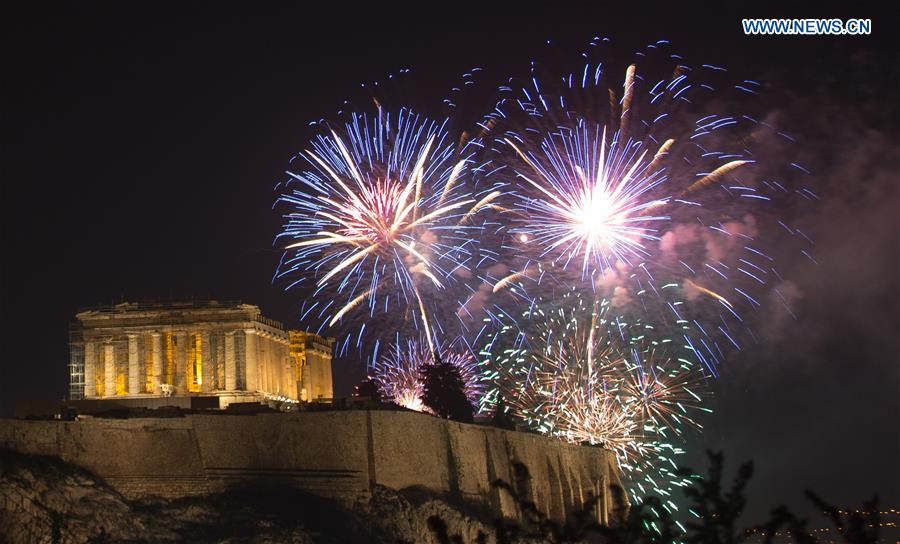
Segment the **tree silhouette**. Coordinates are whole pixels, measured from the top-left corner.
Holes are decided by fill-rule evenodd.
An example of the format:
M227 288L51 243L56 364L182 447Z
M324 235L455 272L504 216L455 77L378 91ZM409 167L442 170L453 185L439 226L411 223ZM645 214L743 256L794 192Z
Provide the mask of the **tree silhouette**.
M423 391L421 398L423 404L439 417L461 421L472 422L474 413L473 408L466 395L462 377L457 367L440 359L439 355L435 354L436 363L424 367L421 372Z
M692 485L683 492L693 503L692 509L699 516L699 520L686 523L689 532L684 542L702 544L738 544L746 539L746 531L737 525L747 501L746 494L746 487L753 473L753 462L746 462L740 466L731 488L726 491L723 480L724 458L721 452L707 451L710 467L707 477L700 477L688 469L679 469L680 474L693 480Z
M507 410L505 399L501 393L498 398L494 408L491 424L496 427L509 430L516 430L516 423L513 417Z

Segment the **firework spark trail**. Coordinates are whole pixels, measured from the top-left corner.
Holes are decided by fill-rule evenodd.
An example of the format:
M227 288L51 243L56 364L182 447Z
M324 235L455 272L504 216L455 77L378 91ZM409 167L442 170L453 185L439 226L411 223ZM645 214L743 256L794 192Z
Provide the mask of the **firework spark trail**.
M412 324L423 331L430 346L438 323L429 316L442 292L458 278L451 272L466 268L471 252L468 247L481 227L473 219L482 210L491 208L496 192L478 198L464 183L473 155L466 147L457 150L445 127L447 121L436 123L403 108L395 115L379 108L374 116L353 114L341 130L331 130L317 137L309 148L297 156L306 164L288 172L291 184L278 200L288 206L284 226L277 238L288 240L276 278L296 278L287 288L306 282L315 284L313 294L304 304L303 314L333 327L359 311L364 302L369 315L398 313L406 316L411 307L417 315ZM367 320L354 317L344 328L358 326L357 345L361 342Z
M424 344L410 340L403 346L399 341L392 346L387 353L376 362L373 369L373 377L379 387L382 397L411 410L430 412L423 404L421 398L424 391L422 372L427 366L435 364L434 355L435 351ZM480 380L480 374L477 361L468 351L445 346L435 348L440 353L441 361L451 364L459 370L464 386L466 396L474 407L481 401L485 385Z

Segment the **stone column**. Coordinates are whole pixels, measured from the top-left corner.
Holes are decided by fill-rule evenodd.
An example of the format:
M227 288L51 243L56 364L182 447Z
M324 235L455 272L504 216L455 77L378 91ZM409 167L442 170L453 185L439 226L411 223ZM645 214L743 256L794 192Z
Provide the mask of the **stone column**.
M296 370L293 359L290 354L290 349L289 346L284 348L284 363L286 370L286 374L285 379L289 394L290 397L296 400L299 400L299 391L297 385L296 374Z
M234 331L225 332L224 338L225 344L225 389L229 391L234 391L236 388L236 373L235 358Z
M264 358L267 368L268 384L267 382L268 391L274 394L280 394L280 389L276 374L276 365L273 364L272 355L273 342L270 335L266 335L265 340L265 349Z
M258 351L258 338L255 329L245 329L245 344L246 354L245 358L246 370L246 388L248 391L255 392L260 390Z
M275 344L272 336L267 336L266 341L266 349L265 358L268 368L269 382L268 386L270 391L274 394L281 394L280 382L278 379L278 366L276 365L273 357Z
M176 339L175 356L175 373L174 380L175 395L182 396L187 395L188 391L187 377L188 351L188 343L189 337L186 332L178 332L174 334Z
M282 362L284 386L285 384L286 395L292 399L299 400L299 393L297 390L297 383L296 383L294 370L291 364L291 358L289 354L289 348L285 347L280 351Z
M108 397L115 396L116 392L116 366L114 346L112 343L107 343L103 345L104 351L104 359L105 375L104 396Z
M152 357L150 364L152 365L151 384L151 393L157 395L161 394L160 386L162 374L164 373L162 357L162 335L157 332L150 334Z
M213 390L215 375L215 367L216 359L210 348L210 333L204 330L201 334L201 355L202 359L201 384L201 392L210 392Z
M285 396L290 397L290 391L288 390L286 382L285 361L281 351L281 347L276 338L273 339L272 352L272 363L275 368L279 391Z
M316 366L316 352L313 350L308 343L305 349L305 362L303 383L307 393L307 398L309 401L313 401L317 398L315 392L317 383L315 374Z
M285 395L291 398L296 398L296 390L295 383L292 376L289 353L289 347L282 344L278 344L277 356L282 370L281 375L282 384L285 391Z
M223 390L225 387L224 368L225 364L225 348L224 335L220 334L217 334L215 353L215 366L213 370L215 378L215 390Z
M137 394L141 391L140 384L140 370L138 346L138 336L135 334L128 334L128 380L127 391L129 395L133 395Z
M264 352L263 353L263 360L266 367L266 374L267 378L266 383L266 390L273 394L278 394L278 385L275 380L274 371L274 365L272 364L271 355L272 342L271 337L267 334L263 341Z
M277 337L272 336L270 340L270 349L269 360L273 370L273 375L275 383L274 387L280 395L285 395L286 397L287 392L284 386L284 376L283 361L280 355L280 345L277 341Z
M334 397L334 391L333 374L330 354L322 351L322 366L323 378L325 385L325 397L333 399Z
M268 359L268 336L264 333L257 333L257 342L258 348L257 353L259 361L260 373L260 380L259 389L264 392L269 393L274 393L271 382L271 371Z
M299 368L298 375L299 377L297 387L299 400L305 401L309 401L308 370L308 366L307 353L304 346L300 350L296 359L296 364Z
M282 347L278 340L278 338L273 336L271 347L271 361L274 368L277 382L277 386L280 393L285 396L290 396L285 379L286 375L285 368L285 360L282 354Z
M260 353L261 365L264 371L263 375L264 377L262 389L266 392L273 394L277 394L277 387L272 378L272 365L269 357L270 353L270 339L268 334L264 334L259 338L260 346Z
M84 341L84 378L85 382L84 389L84 398L96 397L96 346L94 342Z
M255 346L256 348L254 352L256 359L256 366L258 370L256 391L268 392L267 383L266 367L264 358L265 352L264 345L265 339L259 331L254 331Z

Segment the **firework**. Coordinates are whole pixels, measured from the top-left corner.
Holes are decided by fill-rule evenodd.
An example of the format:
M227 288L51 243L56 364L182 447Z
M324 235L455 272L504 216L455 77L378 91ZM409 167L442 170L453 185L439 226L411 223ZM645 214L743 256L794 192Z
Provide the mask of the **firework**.
M594 303L573 291L554 303L544 300L537 301L523 318L535 324L532 329L498 334L481 353L484 357L482 380L492 385L481 401L480 411L490 411L501 395L523 422L538 431L577 444L586 443L606 446L616 454L619 464L632 483L631 489L636 499L650 489L666 497L681 480L675 472L673 456L683 451L679 446L686 428L701 428L696 416L702 412L703 378L701 367L688 347L661 336L648 323L626 323L606 299Z
M408 341L405 346L397 342L374 364L373 377L378 385L383 398L409 409L422 412L431 412L422 402L424 387L422 372L427 366L435 364L434 351L424 344L414 341ZM451 364L459 370L464 386L466 397L473 406L479 405L485 385L481 382L476 360L469 352L448 347L437 347L442 362Z
M676 508L669 498L674 487L684 484L674 469L686 428L698 428L705 381L714 375L729 351L753 339L754 311L766 304L790 305L782 291L794 287L779 274L775 263L797 249L813 263L810 238L783 217L796 203L817 198L806 185L810 173L790 155L791 138L745 104L744 98L758 94L763 86L750 80L732 80L724 68L708 65L690 67L662 41L651 45L628 65L596 57L605 40L594 39L575 70L546 74L537 62L526 80L511 79L500 90L500 100L472 134L450 135L449 121L434 122L405 109L390 113L379 105L374 116L354 113L340 127L327 129L298 157L280 201L288 206L280 239L285 251L277 276L311 287L301 318L346 331L344 350L352 337L374 364L372 373L386 399L422 412L422 371L438 358L459 367L469 400L483 412L493 410L501 396L522 421L538 431L575 443L600 444L614 452L636 499L651 492L662 496L665 509ZM363 333L387 332L399 339L383 354L380 336L364 351ZM418 341L398 342L410 324ZM454 338L463 349L450 348L441 338ZM462 94L446 104L455 109Z
M492 129L492 148L498 164L497 183L507 188L501 203L508 235L502 260L509 265L509 274L494 281L493 292L514 288L533 297L550 298L573 287L593 296L610 297L622 313L636 315L687 337L709 372L714 374L729 349L741 347L742 338L753 338L747 313L766 304L787 305L781 291L789 284L777 271L775 254L789 248L807 254L811 241L779 215L797 200L816 198L805 185L808 173L790 157L790 136L773 128L732 96L746 97L759 93L760 84L750 81L729 82L724 68L706 65L691 69L675 53L660 62L656 57L668 47L662 41L639 53L639 62L617 69L611 61L597 62L586 52L584 65L563 76L542 77L539 65L533 65L531 78L502 87L502 98L488 118ZM736 112L721 111L725 102L741 109ZM593 41L589 49L600 48L600 40Z
M314 291L303 307L302 316L332 328L354 312L400 317L422 330L431 346L434 323L430 323L431 308L471 254L472 232L478 228L472 218L482 209L488 208L493 197L470 193L463 182L469 162L465 147L459 152L445 129L446 122L433 122L403 108L396 116L379 108L373 117L353 113L341 130L330 130L313 140L311 147L297 156L298 165L287 173L291 178L279 200L288 206L279 240L287 240L277 278L297 278L288 287L312 283ZM351 324L361 324L357 338L360 343L367 319L357 319Z
M593 130L582 122L576 128L549 135L540 145L546 160L542 161L532 152L523 151L513 140L505 137L504 142L532 169L533 173L516 172L525 187L516 203L517 221L511 232L521 240L540 246L539 260L549 256L549 261L567 266L573 260L579 260L583 272L587 274L591 265L598 265L602 271L614 267L615 263L645 258L650 254L645 247L647 241L658 239L656 228L651 224L667 218L653 213L666 200L655 200L648 195L664 178L660 170L647 171L646 151L636 147L620 148L617 141L607 142L607 127L594 126ZM577 154L569 155L567 150L572 150Z

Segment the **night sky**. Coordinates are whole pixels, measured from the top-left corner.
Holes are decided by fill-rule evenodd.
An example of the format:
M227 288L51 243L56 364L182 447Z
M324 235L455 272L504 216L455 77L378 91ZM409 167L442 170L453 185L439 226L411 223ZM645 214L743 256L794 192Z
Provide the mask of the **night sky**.
M38 5L30 13L3 13L2 118L0 313L3 335L0 357L0 415L10 416L17 399L61 398L66 391L67 327L78 308L125 301L211 298L249 302L290 326L295 322L302 292L284 292L270 281L281 252L271 244L281 221L271 206L288 160L312 135L307 123L333 113L350 90L402 68L413 68L422 88L415 91L436 106L459 74L476 65L499 77L526 67L531 54L548 38L585 42L595 34L608 35L625 55L656 39L669 38L690 61L721 65L776 88L773 110L798 138L803 162L813 170L821 202L799 219L816 241L819 267L801 281L796 321L766 333L760 343L730 360L716 386L715 414L706 419L707 432L692 436L690 462L703 468L703 448L723 449L730 464L753 458L757 469L749 512L759 519L775 503L803 504L802 489L810 487L837 504L858 504L877 490L886 506L900 506L900 309L898 287L900 139L897 134L900 81L896 42L899 19L867 10L841 15L815 8L785 13L755 5L739 12L662 10L632 2L608 12L600 2L564 5L549 11L453 4L354 7L343 3L326 13L284 3L262 7L226 7L217 3L69 3ZM747 37L740 30L741 17L872 17L873 37ZM346 395L363 371L359 362L336 362L337 395Z

